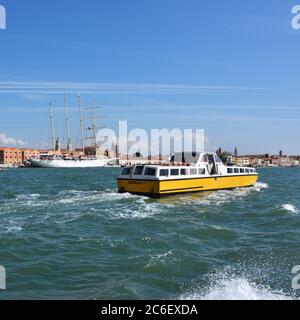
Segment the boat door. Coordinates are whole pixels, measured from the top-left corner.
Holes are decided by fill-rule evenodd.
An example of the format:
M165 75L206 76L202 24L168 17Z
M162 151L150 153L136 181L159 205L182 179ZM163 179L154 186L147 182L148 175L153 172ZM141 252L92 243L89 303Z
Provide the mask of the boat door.
M210 175L217 175L218 173L217 167L214 155L212 154L207 154L208 160L208 171Z

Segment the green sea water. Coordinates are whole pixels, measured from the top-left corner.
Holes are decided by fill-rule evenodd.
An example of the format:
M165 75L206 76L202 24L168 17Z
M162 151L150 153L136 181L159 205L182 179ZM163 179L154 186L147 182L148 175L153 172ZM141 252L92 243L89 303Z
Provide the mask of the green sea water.
M125 194L117 194L116 180L121 169L111 168L95 169L21 169L0 171L0 265L5 266L7 277L7 289L0 292L0 299L225 299L292 299L300 296L300 290L292 290L292 267L300 264L300 168L279 168L261 169L259 182L250 188L175 196L156 200Z

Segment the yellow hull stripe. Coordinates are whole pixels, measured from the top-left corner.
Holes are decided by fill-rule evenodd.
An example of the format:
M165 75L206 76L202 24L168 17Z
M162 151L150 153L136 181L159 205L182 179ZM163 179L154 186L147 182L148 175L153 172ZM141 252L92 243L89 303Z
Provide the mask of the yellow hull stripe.
M179 193L226 189L230 189L242 187L247 187L252 185L258 180L258 175L246 175L242 176L222 176L202 178L183 179L173 180L142 180L122 179L118 179L118 188L120 192L125 192L141 194L147 194L151 195L154 194L159 195Z

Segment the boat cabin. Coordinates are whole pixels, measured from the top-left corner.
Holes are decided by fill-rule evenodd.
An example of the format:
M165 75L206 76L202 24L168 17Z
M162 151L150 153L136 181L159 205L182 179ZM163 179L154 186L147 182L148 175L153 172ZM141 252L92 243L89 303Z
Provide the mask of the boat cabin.
M204 153L175 154L170 159L170 164L166 165L137 165L124 168L120 178L141 180L139 179L148 180L170 180L181 179L200 178L215 176L228 176L251 175L257 175L255 168L243 167L234 167L236 166L229 167L223 164L223 163L216 153Z

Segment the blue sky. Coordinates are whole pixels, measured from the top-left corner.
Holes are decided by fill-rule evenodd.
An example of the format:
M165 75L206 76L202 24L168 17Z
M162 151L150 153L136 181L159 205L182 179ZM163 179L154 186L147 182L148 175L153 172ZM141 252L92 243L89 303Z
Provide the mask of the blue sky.
M76 1L0 0L0 4L5 6L7 13L7 30L0 30L0 138L3 144L7 137L25 141L30 146L43 146L48 142L49 124L47 107L50 100L54 103L57 129L63 137L63 94L68 93L74 140L78 140L78 116L76 106L76 92L80 90L85 105L94 104L105 107L100 111L106 115L102 125L116 129L119 120L128 120L130 128L195 128L205 129L209 148L222 147L232 152L236 144L241 153L277 153L281 148L286 153L300 154L300 96L299 92L300 32L291 28L292 7L300 1L278 0L259 1L221 0L163 0L96 0Z

